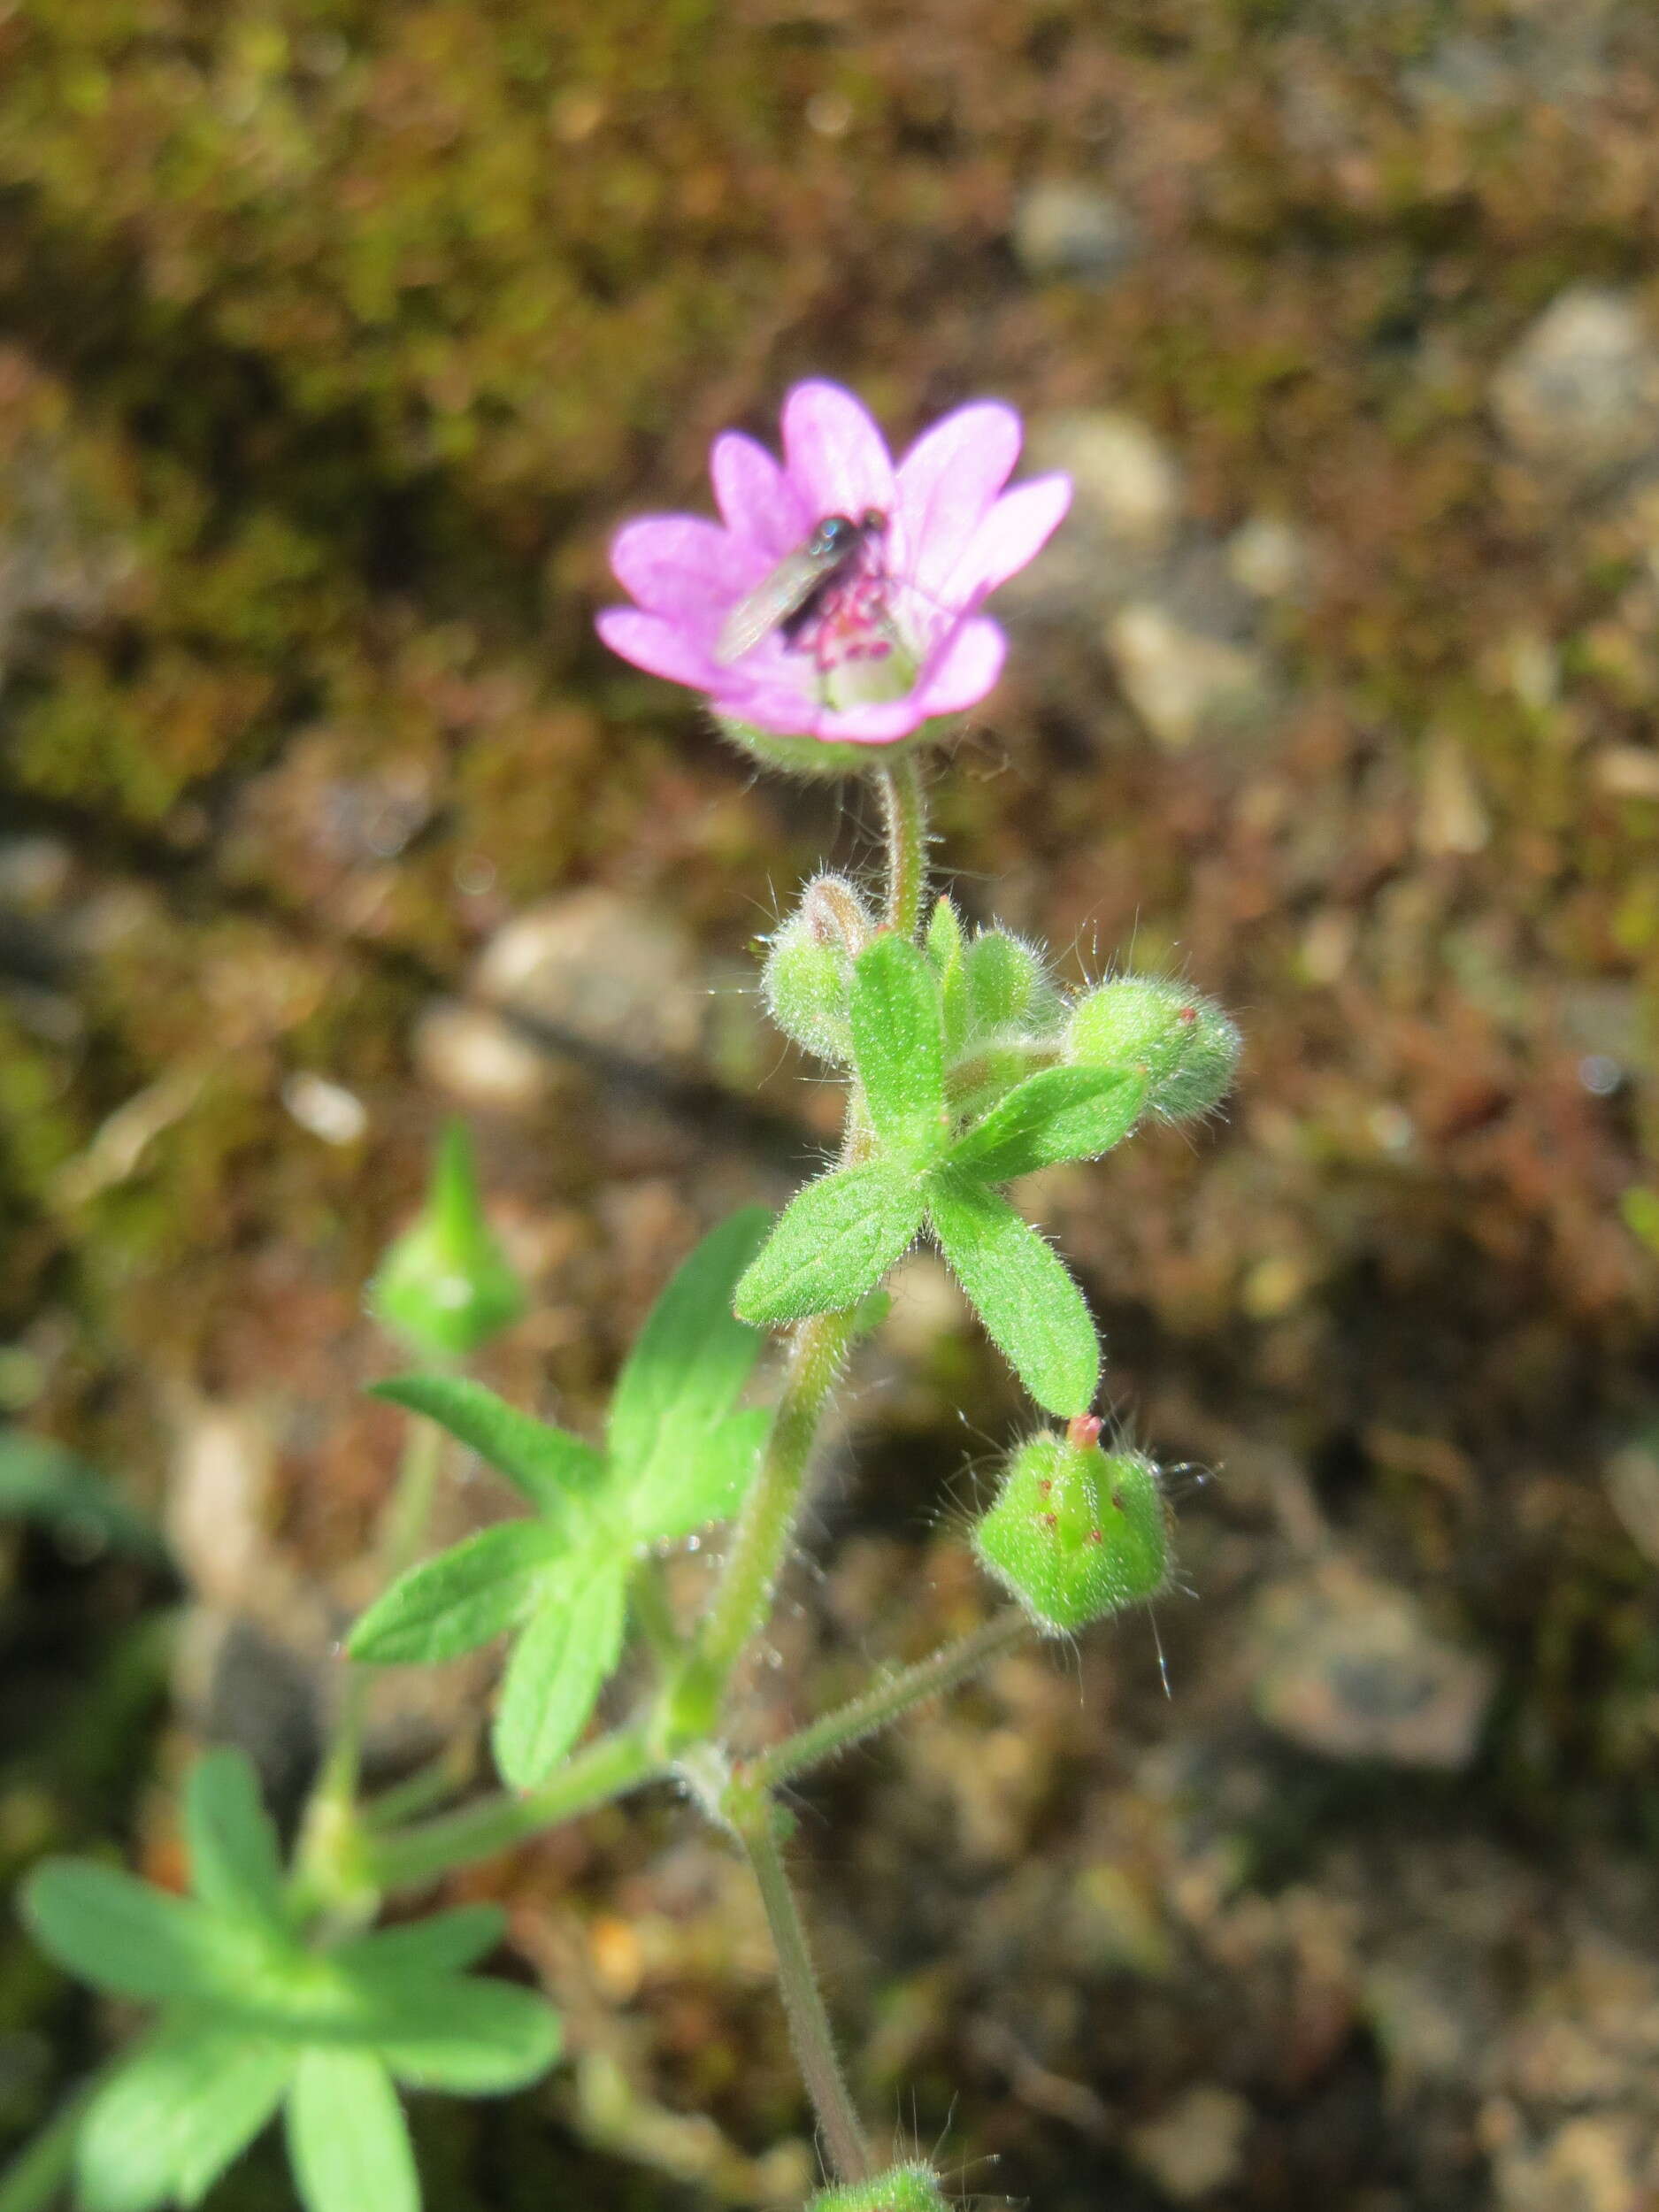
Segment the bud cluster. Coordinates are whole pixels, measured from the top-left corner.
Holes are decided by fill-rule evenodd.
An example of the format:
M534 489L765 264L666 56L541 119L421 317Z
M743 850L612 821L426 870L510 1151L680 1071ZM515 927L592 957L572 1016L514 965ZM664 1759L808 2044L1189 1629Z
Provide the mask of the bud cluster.
M1233 1085L1241 1043L1237 1027L1214 1002L1169 980L1130 975L1114 976L1068 1001L1035 949L1000 926L969 932L952 901L941 896L933 909L923 947L942 996L947 1088L953 1118L960 1126L979 1118L1030 1075L1045 1067L1065 1064L1137 1072L1147 1080L1146 1111L1174 1123L1214 1111ZM816 1057L843 1069L852 1062L849 1005L854 961L878 932L876 919L856 887L842 875L825 874L809 885L801 905L772 937L762 979L768 1006L780 1030Z

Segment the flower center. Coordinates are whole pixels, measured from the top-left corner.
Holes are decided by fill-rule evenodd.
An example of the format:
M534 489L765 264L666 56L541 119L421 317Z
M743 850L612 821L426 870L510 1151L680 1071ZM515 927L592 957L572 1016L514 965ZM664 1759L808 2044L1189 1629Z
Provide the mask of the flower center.
M831 710L904 698L914 687L919 664L895 621L890 580L883 572L859 568L832 583L795 641L796 649L810 655L817 672L822 702Z

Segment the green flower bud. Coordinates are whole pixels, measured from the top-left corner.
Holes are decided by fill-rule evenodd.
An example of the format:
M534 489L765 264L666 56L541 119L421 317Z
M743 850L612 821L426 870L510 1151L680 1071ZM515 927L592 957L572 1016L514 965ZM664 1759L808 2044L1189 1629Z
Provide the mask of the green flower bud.
M976 1528L974 1542L980 1561L1044 1630L1064 1633L1156 1594L1166 1585L1170 1570L1170 1522L1155 1463L1137 1453L1101 1448L1099 1418L1079 1415L1063 1433L1045 1433L1018 1448L1009 1463L998 1498Z
M450 1123L441 1140L425 1204L415 1223L389 1247L366 1293L369 1308L385 1326L422 1356L448 1360L467 1356L518 1318L526 1305L524 1290L482 1213L471 1141L460 1123Z
M951 899L942 895L936 901L925 936L925 951L940 981L947 1056L954 1056L962 1048L967 1035L968 1018L964 934L960 917Z
M1232 1087L1242 1044L1237 1026L1214 1002L1171 982L1124 975L1102 983L1076 1004L1067 1033L1067 1058L1079 1064L1106 1067L1136 1066L1149 1080L1149 1110L1169 1121L1186 1119L1214 1110Z
M1028 1025L1048 994L1048 979L1040 957L1030 947L1003 931L994 929L980 933L966 949L965 969L971 1037L982 1038Z
M918 2162L893 2167L867 2181L835 2187L815 2194L810 2200L805 2212L943 2212L947 2204L933 2170Z
M763 987L772 1018L787 1036L818 1056L839 1065L851 1059L849 1002L853 958L872 937L874 922L856 888L843 878L826 874L809 885L799 909L773 936L763 972Z

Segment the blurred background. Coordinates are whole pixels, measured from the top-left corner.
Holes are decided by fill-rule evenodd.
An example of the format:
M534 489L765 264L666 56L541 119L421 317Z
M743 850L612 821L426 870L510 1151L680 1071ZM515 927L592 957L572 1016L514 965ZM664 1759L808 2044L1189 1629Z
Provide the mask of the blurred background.
M1638 0L0 0L0 1865L111 1837L156 1878L177 1878L173 1781L204 1736L244 1741L283 1807L303 1790L400 1424L359 1392L398 1356L362 1310L363 1281L415 1202L442 1118L464 1115L534 1311L488 1358L498 1388L583 1426L668 1268L733 1202L786 1196L839 1110L761 1025L750 948L820 857L870 862L872 810L841 788L755 781L680 694L608 659L591 635L611 527L632 511L704 506L707 442L733 422L770 437L787 384L813 372L855 384L898 442L963 398L1000 394L1028 415L1030 463L1073 472L1076 509L1048 557L1002 595L1010 672L937 785L941 864L969 910L1050 940L1077 978L1118 958L1184 972L1240 1018L1248 1058L1228 1118L1032 1186L1102 1317L1119 1416L1171 1464L1189 1588L1053 1657L1023 1657L803 1793L803 1871L860 2095L977 2190L1059 2212L1177 2207L1618 2212L1659 2204L1659 17ZM657 1799L598 1816L460 1886L509 1903L521 1954L568 2012L577 2065L510 2108L418 2111L433 2200L449 2207L787 2205L813 2169L747 1877L679 1806ZM759 1738L978 1617L959 1523L1028 1411L934 1261L915 1258L827 1452L813 1564L797 1570L749 1708ZM0 1935L0 2128L19 2139L126 2024ZM375 1754L386 1772L478 1727L480 1682L390 1678ZM258 2153L214 2200L242 2212L288 2202L279 2162ZM500 1503L460 1486L443 1508L450 1537Z

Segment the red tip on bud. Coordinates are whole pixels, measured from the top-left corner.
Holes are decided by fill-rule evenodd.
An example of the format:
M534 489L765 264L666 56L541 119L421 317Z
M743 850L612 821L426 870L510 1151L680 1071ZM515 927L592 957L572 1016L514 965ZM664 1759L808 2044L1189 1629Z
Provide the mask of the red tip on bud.
M1097 1444L1103 1425L1101 1417L1086 1414L1073 1417L1067 1424L1066 1440L1074 1448L1087 1449Z
M1197 1009L1194 1006L1188 1005L1179 1010L1176 1018L1184 1025L1191 1025L1198 1019Z

